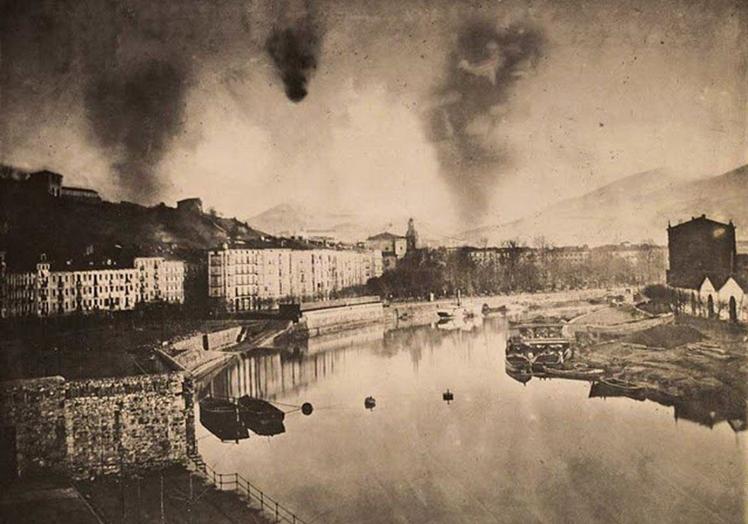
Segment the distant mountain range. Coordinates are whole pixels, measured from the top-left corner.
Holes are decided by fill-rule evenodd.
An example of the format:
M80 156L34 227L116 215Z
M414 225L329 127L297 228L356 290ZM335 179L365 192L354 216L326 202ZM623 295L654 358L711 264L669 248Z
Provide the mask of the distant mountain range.
M404 235L407 228L408 216L398 214L387 220L381 218L348 212L336 213L314 208L304 203L289 201L270 208L259 214L248 219L248 223L253 227L277 236L305 235L310 236L327 236L346 243L353 243L364 240L370 236L387 231L395 234ZM422 244L432 246L454 244L458 239L447 236L443 227L420 220L416 216L415 223Z
M660 169L630 175L577 197L561 200L536 213L508 223L481 227L450 236L447 227L416 219L416 227L425 246L468 244L478 246L500 245L504 240L517 239L531 245L540 237L552 245L598 245L611 243L652 241L658 244L666 244L666 230L668 222L675 224L702 214L721 221L733 220L738 228L738 238L748 239L748 165L721 175L697 179L685 179ZM355 242L384 231L400 234L405 233L408 216L393 216L389 221L353 213L336 213L313 209L299 202L288 202L271 208L247 220L251 226L275 235L305 234L332 237L344 242Z
M499 245L507 239L518 239L529 244L540 237L553 245L598 245L607 243L652 241L665 245L668 222L675 224L702 214L720 221L732 220L736 224L738 238L748 238L748 164L722 175L694 180L684 180L673 176L662 170L654 170L628 176L578 197L562 200L530 216L504 224L473 229L458 235L464 243L475 245Z

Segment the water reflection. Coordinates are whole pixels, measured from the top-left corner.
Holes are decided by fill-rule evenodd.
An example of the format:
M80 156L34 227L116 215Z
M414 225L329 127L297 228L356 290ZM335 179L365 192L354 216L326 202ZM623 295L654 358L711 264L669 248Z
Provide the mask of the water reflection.
M589 399L591 382L551 379L515 365L505 357L507 326L503 319L490 319L474 330L444 330L435 325L376 334L370 331L314 341L309 345L290 345L285 351L245 356L201 386L205 395L236 397L246 394L294 407L310 401L314 406L313 415L287 414L282 432L272 439L247 438L227 448L204 425L197 428L199 451L207 463L223 471L238 471L269 490L272 496L299 510L314 522L601 522L671 522L740 521L743 514L743 452L730 429L720 423L712 432L697 424L674 424L670 415L655 402L634 402L625 396L607 400ZM742 420L739 415L710 404L700 407L685 403L672 404L679 418L699 418L706 408L716 413L708 420ZM376 408L370 411L361 406L368 395L376 399ZM456 400L448 406L443 397L448 388ZM525 388L518 385L534 378Z

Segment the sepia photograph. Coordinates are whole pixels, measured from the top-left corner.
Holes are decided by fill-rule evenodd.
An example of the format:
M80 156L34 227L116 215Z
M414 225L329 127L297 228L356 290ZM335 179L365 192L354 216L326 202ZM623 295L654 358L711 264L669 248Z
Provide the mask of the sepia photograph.
M748 0L0 0L0 524L163 524L746 523L748 515Z

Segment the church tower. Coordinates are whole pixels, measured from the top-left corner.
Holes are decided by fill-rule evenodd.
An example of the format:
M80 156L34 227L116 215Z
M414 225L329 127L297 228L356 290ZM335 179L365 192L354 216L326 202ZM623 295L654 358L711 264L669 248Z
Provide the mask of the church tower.
M407 245L407 251L414 251L418 249L418 234L414 226L414 221L411 217L408 222L408 226L406 235Z

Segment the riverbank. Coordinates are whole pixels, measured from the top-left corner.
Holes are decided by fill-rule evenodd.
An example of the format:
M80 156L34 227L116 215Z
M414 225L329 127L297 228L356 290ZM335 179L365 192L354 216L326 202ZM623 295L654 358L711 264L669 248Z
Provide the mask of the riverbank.
M623 290L595 289L540 293L530 293L468 297L463 297L460 304L478 311L486 310L496 312L488 314L505 314L512 319L528 319L539 315L554 316L565 319L570 319L607 306L606 297L621 295ZM433 301L413 301L393 302L384 308L384 318L386 330L430 324L439 321L438 310L456 305L456 299L444 299Z
M87 482L79 482L76 486L104 522L162 523L171 522L225 524L240 522L251 524L267 524L271 522L257 509L251 506L241 497L233 492L219 490L200 476L181 466L174 466L160 471L151 472L139 478L114 478L106 477Z
M698 402L704 412L715 421L719 419L727 420L738 430L745 429L748 394L748 330L744 327L681 315L674 317L665 315L648 319L638 311L607 308L573 321L575 342L574 358L566 362L562 369L571 370L599 369L604 372L600 379L614 386L601 388L602 396L627 396L639 400L647 398L668 405L683 401ZM650 322L660 319L661 323L651 326Z

